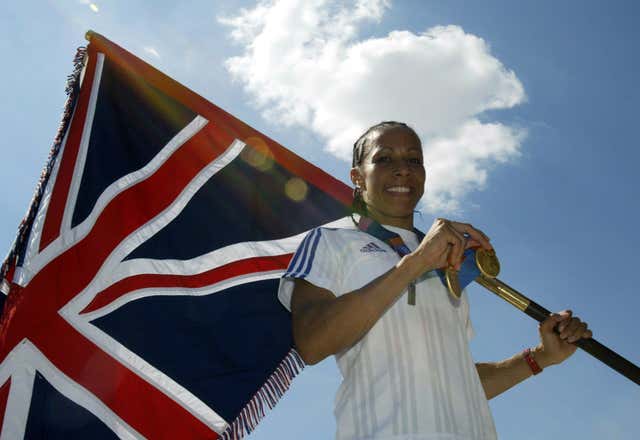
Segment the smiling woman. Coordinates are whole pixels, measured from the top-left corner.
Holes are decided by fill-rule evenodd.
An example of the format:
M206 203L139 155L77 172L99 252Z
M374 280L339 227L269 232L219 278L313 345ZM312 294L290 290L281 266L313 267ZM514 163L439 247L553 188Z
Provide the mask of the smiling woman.
M396 122L384 122L370 128L354 144L351 180L355 184L354 205L361 215L369 215L382 223L412 229L413 225L413 211L424 192L425 174L421 142L416 133L405 124Z
M574 340L592 335L585 324L568 312L552 315L540 326L541 344L502 362L474 364L467 342L473 334L466 294L457 299L452 298L433 270L446 267L460 268L464 250L472 246L493 249L487 236L469 224L437 219L426 235L414 229L413 212L424 192L425 172L421 142L415 131L404 123L384 122L370 128L354 143L351 179L355 185L353 211L359 218L346 218L339 228L315 228L302 242L281 281L278 297L291 312L295 346L306 363L314 364L334 354L343 378L335 401L336 438L345 440L386 439L390 440L495 439L497 435L487 401L545 367L562 361L575 351Z

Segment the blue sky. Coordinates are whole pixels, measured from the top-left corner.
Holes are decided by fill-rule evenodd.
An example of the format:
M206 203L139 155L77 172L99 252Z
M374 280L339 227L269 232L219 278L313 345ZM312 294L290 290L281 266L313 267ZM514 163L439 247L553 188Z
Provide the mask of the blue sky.
M322 81L322 68L339 70L346 80L321 91L319 98L335 89L342 93L323 101L313 100L313 84L302 84L305 72L277 68L278 63L295 55L265 31L276 15L265 14L249 29L240 8L254 9L255 1L188 2L96 0L94 9L85 1L47 2L28 0L0 4L0 50L5 63L0 78L0 124L3 134L0 182L4 210L0 220L0 249L8 250L29 201L53 139L64 100L64 85L76 47L84 44L83 33L92 28L141 57L184 84L344 181L348 178L348 163L340 159L347 136L362 125L388 117L410 119L432 152L445 151L458 161L439 165L437 153L428 172L427 192L432 191L417 225L427 228L435 214L472 222L491 236L503 266L501 278L550 309L571 308L591 324L595 337L639 365L636 316L640 301L635 289L635 255L640 243L636 229L640 180L636 169L639 157L636 116L640 101L640 60L637 55L639 7L632 1L597 2L593 1L397 1L344 23L345 29L299 24L295 35L305 30L337 45L346 54L377 68L361 88L348 81L360 74L340 57L325 57L316 81ZM490 402L501 438L533 439L551 435L587 439L635 439L640 433L634 419L640 407L640 388L588 356L579 352L562 366L552 368ZM257 439L325 439L333 437L332 400L339 378L332 359L304 371L289 394L251 437ZM476 360L500 360L537 343L536 323L476 286L469 290L476 336L471 347ZM464 60L478 60L477 71L466 65L450 71L435 47L419 37L426 32L434 42L449 42L470 48ZM456 101L431 100L442 77L461 82ZM394 64L398 41L388 35L401 30L409 56ZM253 54L246 41L260 37L267 49ZM401 99L392 103L381 98L387 86ZM298 102L298 108L281 110L283 102ZM414 72L421 74L411 84L402 79ZM330 109L350 122L342 126ZM233 30L244 32L244 38L230 38ZM263 89L278 90L279 95L265 96ZM421 56L429 57L430 63L419 64ZM371 51L374 43L385 50Z

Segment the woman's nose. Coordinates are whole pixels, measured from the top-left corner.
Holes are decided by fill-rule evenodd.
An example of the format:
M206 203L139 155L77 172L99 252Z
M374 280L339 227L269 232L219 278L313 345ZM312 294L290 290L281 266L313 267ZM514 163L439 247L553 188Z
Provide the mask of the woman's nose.
M397 161L394 163L394 167L393 169L394 175L403 176L408 175L410 172L410 168L408 164L404 161Z

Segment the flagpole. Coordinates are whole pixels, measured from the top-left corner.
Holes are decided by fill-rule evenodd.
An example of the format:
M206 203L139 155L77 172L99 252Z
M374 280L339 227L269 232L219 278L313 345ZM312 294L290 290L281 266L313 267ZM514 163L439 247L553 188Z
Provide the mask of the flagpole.
M481 274L474 280L478 283L501 298L539 322L541 322L548 318L551 312L498 279ZM573 343L594 357L637 384L640 385L640 368L593 338L583 338Z

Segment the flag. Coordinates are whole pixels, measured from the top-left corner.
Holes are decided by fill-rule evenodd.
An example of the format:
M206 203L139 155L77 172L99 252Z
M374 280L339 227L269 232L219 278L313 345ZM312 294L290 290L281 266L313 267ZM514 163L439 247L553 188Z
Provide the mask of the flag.
M292 346L290 315L277 301L278 280L307 230L343 217L352 198L348 187L98 34L88 33L89 46L79 49L68 85L68 98L59 132L28 213L2 269L2 292L7 294L0 322L0 419L2 438L104 438L195 439L240 438L251 430L286 390L291 380L304 365Z

